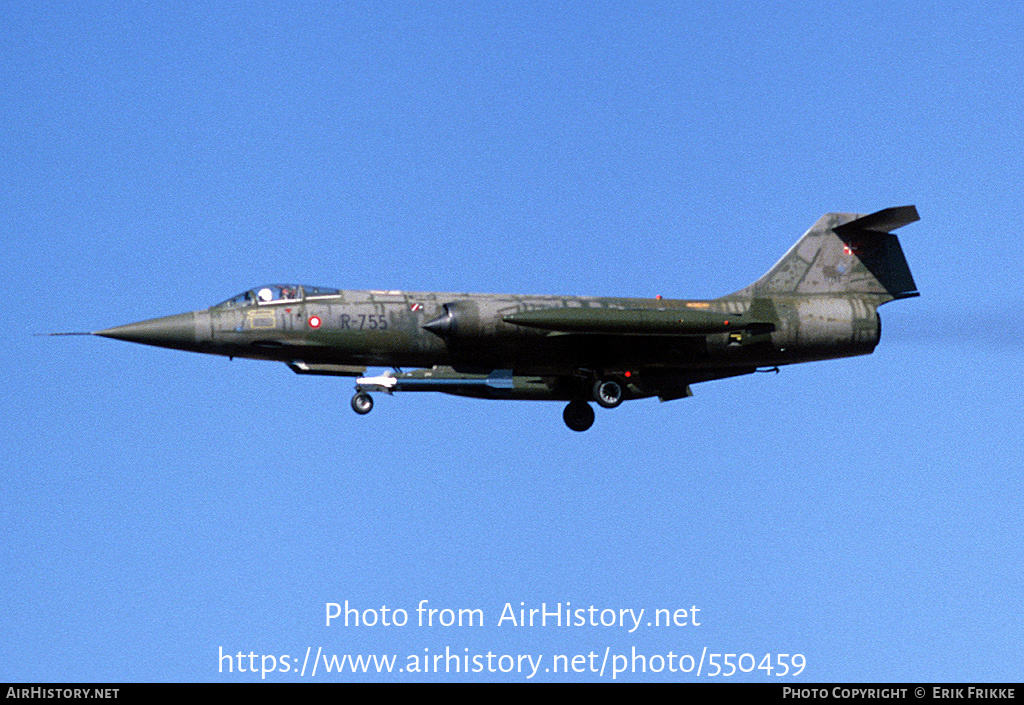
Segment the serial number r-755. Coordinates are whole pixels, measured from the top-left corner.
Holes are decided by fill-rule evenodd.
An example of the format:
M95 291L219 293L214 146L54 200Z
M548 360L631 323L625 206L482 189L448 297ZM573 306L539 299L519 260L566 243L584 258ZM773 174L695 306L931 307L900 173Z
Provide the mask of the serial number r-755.
M339 321L339 327L344 330L385 330L389 326L385 314L361 314L355 315L345 314L341 314Z

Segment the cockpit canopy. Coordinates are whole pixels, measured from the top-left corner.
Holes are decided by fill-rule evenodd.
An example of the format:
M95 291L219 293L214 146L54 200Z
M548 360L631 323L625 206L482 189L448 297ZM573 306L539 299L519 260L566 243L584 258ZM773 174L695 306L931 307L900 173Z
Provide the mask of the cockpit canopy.
M317 297L332 296L340 294L342 290L330 288L283 284L261 286L249 291L244 292L215 306L214 308L236 308L267 304L279 301L295 301Z

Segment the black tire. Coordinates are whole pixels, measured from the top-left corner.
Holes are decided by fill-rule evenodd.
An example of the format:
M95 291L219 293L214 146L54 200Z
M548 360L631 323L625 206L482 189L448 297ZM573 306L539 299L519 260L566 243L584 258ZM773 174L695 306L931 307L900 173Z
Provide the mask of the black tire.
M364 415L369 413L373 407L373 401L372 397L364 392L358 392L352 397L351 404L352 408L357 414Z
M623 383L613 377L596 381L593 388L593 396L595 401L601 406L609 409L617 407L623 400L625 388Z
M566 407L563 413L563 420L570 429L577 432L582 432L588 430L593 424L595 417L594 411L587 402L577 400L569 403Z

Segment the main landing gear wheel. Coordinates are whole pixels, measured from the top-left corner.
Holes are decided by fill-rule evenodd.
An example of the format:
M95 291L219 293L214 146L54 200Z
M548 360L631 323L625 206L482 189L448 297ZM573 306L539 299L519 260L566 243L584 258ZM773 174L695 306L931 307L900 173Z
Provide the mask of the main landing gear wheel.
M611 409L620 405L623 399L624 389L624 385L616 379L610 378L596 381L593 388L593 396L595 401L602 407Z
M364 415L369 413L373 407L373 401L372 397L364 392L358 392L352 397L351 404L352 408L357 414Z
M594 411L587 402L577 400L569 403L566 407L563 413L563 418L567 426L572 430L578 432L582 432L588 430L593 424L595 417Z

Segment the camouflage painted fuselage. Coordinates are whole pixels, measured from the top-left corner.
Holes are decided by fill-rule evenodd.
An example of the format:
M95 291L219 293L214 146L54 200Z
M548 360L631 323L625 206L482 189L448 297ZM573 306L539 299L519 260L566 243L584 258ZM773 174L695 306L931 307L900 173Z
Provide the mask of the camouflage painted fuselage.
M776 365L870 353L880 339L876 300L860 295L761 298L729 297L709 301L404 292L346 291L334 296L302 301L280 301L246 309L213 309L194 313L197 351L259 359L362 366L428 367L438 365L469 370L513 369L517 374L537 375L573 374L581 368L602 372L649 369L688 371ZM632 313L643 311L677 314L681 322L694 313L710 312L734 317L736 331L679 334L552 331L505 322L509 315L546 309L571 309L585 322L595 310L610 309ZM775 327L771 332L742 329L744 319ZM423 326L439 319L451 322L436 333Z

